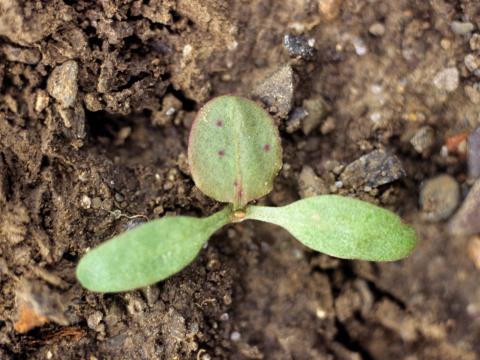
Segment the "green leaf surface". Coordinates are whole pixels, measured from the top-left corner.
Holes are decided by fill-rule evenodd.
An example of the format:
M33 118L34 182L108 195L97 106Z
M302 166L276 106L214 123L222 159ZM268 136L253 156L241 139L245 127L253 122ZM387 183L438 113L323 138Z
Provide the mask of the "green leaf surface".
M225 209L207 218L202 219L184 216L166 217L146 223L112 238L86 254L77 266L76 275L82 286L92 291L99 292L115 292L131 290L149 285L164 279L176 273L192 262L211 235L222 226L229 222L231 211L230 207Z
M402 223L401 218L389 211L363 201L335 195L324 195L301 200L280 208L253 206L247 207L247 214L246 218L259 220L276 224L286 229L302 243L310 248L339 258L375 261L392 261L407 257L413 250L416 243L416 235L413 228Z
M193 179L196 185L207 195L219 201L234 203L234 209L243 208L248 202L268 194L272 188L274 179L281 167L281 146L278 131L269 114L253 101L237 96L221 96L212 100L202 107L193 123L189 141L188 156Z

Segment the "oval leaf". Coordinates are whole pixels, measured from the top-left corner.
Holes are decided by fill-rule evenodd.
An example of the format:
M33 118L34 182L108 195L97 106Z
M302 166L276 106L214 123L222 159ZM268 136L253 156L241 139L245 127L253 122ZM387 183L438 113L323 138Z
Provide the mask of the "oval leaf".
M248 202L268 194L272 189L274 179L281 167L281 146L278 131L269 114L253 101L237 96L221 96L212 100L202 107L193 123L189 141L188 156L193 179L195 183L202 192L218 201L234 203L234 209L243 208Z
M228 222L231 210L227 208L209 217L202 219L182 216L174 217L167 217L146 223L113 238L87 253L81 260L77 267L76 274L82 286L92 291L101 292L116 292L130 290L150 285L166 278L180 271L194 259L204 244L213 233Z
M376 261L392 261L407 257L413 250L416 243L416 235L413 228L402 223L401 218L389 211L363 201L335 195L326 195L304 199L283 207L277 208L251 206L247 207L247 218L264 221L276 224L286 229L302 243L312 249L340 258Z

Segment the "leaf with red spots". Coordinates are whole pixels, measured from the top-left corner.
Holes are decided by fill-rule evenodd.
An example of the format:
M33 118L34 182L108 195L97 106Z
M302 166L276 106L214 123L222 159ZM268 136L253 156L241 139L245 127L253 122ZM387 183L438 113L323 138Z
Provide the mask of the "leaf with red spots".
M234 209L243 208L251 201L267 194L272 190L274 179L281 167L281 146L278 131L271 117L261 107L251 100L236 96L220 96L207 103L199 112L193 124L190 136L188 153L190 166L194 182L205 194L219 201L233 203Z

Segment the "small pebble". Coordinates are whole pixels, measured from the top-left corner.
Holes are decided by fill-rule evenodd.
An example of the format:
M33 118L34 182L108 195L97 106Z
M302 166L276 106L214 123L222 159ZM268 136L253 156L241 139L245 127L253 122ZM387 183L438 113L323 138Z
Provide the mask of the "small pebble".
M80 203L81 207L85 209L89 209L91 206L92 202L90 197L86 195L83 195L81 198Z
M237 331L235 331L231 333L230 338L232 341L236 342L240 340L241 336L241 334Z
M435 222L447 219L454 212L458 205L460 198L460 190L457 182L451 175L441 175L428 180L424 183L420 193L420 203L424 218L429 221Z
M316 314L317 318L322 319L322 320L326 318L327 314L326 311L321 308L319 308L316 310Z
M480 67L480 56L479 56L475 54L467 54L464 59L464 63L466 67L470 72L474 72L476 70Z
M477 236L474 236L469 240L467 252L468 256L478 270L480 270L480 236L476 235Z
M474 26L475 25L470 22L453 21L451 24L451 28L454 33L458 35L464 35L469 33L473 31L474 30Z
M449 50L451 47L451 41L449 39L443 38L440 42L440 46L445 50Z
M97 209L101 208L102 202L102 201L99 197L95 197L94 199L93 197L91 204L93 209Z
M44 90L39 90L36 92L35 105L34 105L36 113L41 113L42 111L46 109L49 103L49 99L50 99L46 91Z
M223 300L223 301L225 305L229 305L232 304L232 300L233 301L231 297L231 295L228 294L224 295Z
M480 126L479 126L469 135L467 145L467 159L469 178L476 179L480 177Z
M449 229L452 234L459 235L472 235L480 233L480 223L479 219L480 209L480 180L477 180L473 185L463 203L450 222Z
M478 33L474 33L476 34L473 34L469 41L470 49L474 51L479 50L480 50L480 34Z
M356 37L352 38L351 42L355 49L356 54L359 56L364 56L367 52L367 48L364 41L360 38L359 37Z
M435 134L433 129L429 126L423 126L417 131L410 141L410 142L416 151L421 154L423 153L427 153L431 148L434 144L435 140Z
M220 320L224 322L229 320L229 315L228 313L224 313L220 316Z
M318 127L318 126L325 117L328 111L328 107L325 101L322 97L314 97L303 101L303 106L308 114L304 119L302 125L302 130L305 135L309 134Z
M335 120L332 116L328 116L322 125L320 129L320 131L322 135L326 135L330 133L335 130L336 126L336 124Z
M98 311L95 311L94 313L90 315L87 319L87 324L90 329L95 330L96 330L103 318L103 316L102 312Z
M64 108L73 106L76 99L78 88L77 83L78 65L74 60L70 60L54 68L49 77L47 83L47 90L50 95L57 100L58 103Z
M314 48L309 45L309 41L305 36L301 35L286 34L284 37L283 45L288 52L290 56L302 58L308 60L312 59L314 55Z
M374 22L369 28L369 31L372 35L380 37L384 35L385 31L385 27L382 23L378 22Z
M453 92L458 88L459 82L459 73L458 69L454 67L449 67L451 68L446 68L438 72L435 76L433 80L433 84L440 90L448 92Z

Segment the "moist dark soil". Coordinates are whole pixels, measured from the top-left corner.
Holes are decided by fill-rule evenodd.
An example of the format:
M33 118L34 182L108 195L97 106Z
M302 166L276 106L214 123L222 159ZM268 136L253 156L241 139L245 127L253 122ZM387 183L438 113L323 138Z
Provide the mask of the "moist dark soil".
M460 203L470 187L463 140L480 122L480 88L473 60L478 59L480 4L477 0L306 0L280 1L158 0L40 1L0 0L0 359L411 359L480 359L480 307L479 256L468 237L449 236L446 223L452 211L437 203L428 217L418 202L424 180L447 173L460 185ZM390 264L340 260L308 250L281 228L257 222L246 222L228 226L216 234L193 263L173 278L139 291L105 295L88 292L75 281L75 265L88 249L144 220L177 214L207 216L223 206L203 195L192 183L187 163L187 138L195 113L209 98L228 93L261 99L279 126L284 149L282 170L271 193L259 202L279 206L311 194L338 193L370 201L396 212L417 229L420 244L410 258ZM376 183L369 166L365 171L371 182L366 185L341 173L345 166L379 149L399 159L400 175L388 178L389 166L381 170L386 181Z

